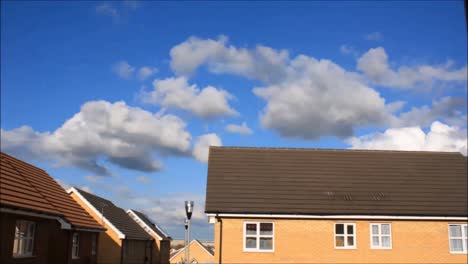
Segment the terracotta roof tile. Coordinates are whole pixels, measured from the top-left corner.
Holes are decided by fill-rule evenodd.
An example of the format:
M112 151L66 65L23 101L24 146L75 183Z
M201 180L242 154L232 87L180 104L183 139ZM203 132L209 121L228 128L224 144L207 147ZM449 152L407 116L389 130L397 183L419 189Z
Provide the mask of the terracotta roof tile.
M1 168L0 175L0 205L30 210L61 216L75 228L103 229L100 225L82 208L72 199L58 183L43 170L22 161L0 151Z

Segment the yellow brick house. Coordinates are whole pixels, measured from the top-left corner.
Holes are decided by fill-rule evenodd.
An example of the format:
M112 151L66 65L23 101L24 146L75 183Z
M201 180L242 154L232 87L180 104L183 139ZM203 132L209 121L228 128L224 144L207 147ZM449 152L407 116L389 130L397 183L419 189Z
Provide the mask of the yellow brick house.
M210 147L205 211L215 228L215 263L467 263L468 225L467 158L459 153L402 151L345 150L266 148Z

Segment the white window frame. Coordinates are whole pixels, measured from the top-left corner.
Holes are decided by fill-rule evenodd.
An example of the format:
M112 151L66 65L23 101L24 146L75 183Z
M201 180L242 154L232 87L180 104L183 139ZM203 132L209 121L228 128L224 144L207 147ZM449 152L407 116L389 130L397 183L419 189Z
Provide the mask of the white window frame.
M274 222L262 221L245 221L243 225L243 241L242 239L243 247L243 251L246 252L274 252L275 246L275 224ZM260 235L260 224L272 224L272 235ZM272 240L272 249L260 249L260 238L271 238ZM256 229L258 234L254 235L247 235L246 229L247 225L248 224L254 224L258 227ZM247 237L255 237L257 242L256 243L256 248L246 248L246 241Z
M338 222L340 223L335 223L333 227L334 229L334 248L337 249L356 249L357 247L357 234L356 225L355 223L343 222ZM343 236L344 238L344 246L342 247L338 247L336 244L336 237L338 236ZM336 225L338 225L340 224L344 225L344 234L336 234ZM348 246L347 237L348 237L351 236L353 237L353 246ZM347 226L353 226L353 233L352 235L347 233Z
M468 233L464 231L466 226L467 228L468 224L449 224L448 227L448 234L449 250L451 254L468 254L468 245L466 241L466 240L468 237ZM452 239L461 239L462 241L462 251L452 251L450 240ZM451 237L450 234L450 226L460 226L461 228L461 237Z
M391 250L393 246L392 235L392 227L391 223L370 223L369 227L370 239L370 248L372 249ZM384 247L382 241L382 237L389 237L390 241L390 246L388 247ZM383 234L381 233L382 227L382 225L389 225L389 234ZM373 243L373 238L374 236L378 237L379 241L379 245L378 246L374 246ZM378 234L373 234L372 231L373 230L372 227L374 226L378 226Z
M36 223L32 221L26 220L16 220L15 227L15 231L13 243L13 250L15 250L15 244L17 245L16 248L16 252L13 251L13 258L31 257L33 256L34 248L34 244L36 229ZM27 230L26 234L22 235L20 235L20 229L21 225L27 225L26 230ZM20 253L20 246L19 246L21 243L26 246L23 247L24 251ZM27 248L29 243L27 242L31 241L30 246L31 244L30 248ZM30 232L31 230L31 226L32 228L32 232Z
M80 237L79 233L75 232L72 236L72 259L79 259L80 249ZM76 236L76 240L75 239ZM76 241L76 243L74 242Z

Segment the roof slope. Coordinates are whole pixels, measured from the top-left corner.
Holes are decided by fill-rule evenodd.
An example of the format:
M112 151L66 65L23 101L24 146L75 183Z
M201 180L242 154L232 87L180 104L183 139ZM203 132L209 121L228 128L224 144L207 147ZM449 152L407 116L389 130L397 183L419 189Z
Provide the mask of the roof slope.
M118 207L108 200L90 193L84 191L75 187L75 188L79 193L82 196L99 212L104 212L104 217L122 233L124 234L126 239L134 239L149 240L153 238L149 235L129 216L127 214L123 209Z
M81 207L74 201L56 181L43 170L22 161L0 151L1 166L0 175L0 202L2 206L12 207L61 216L75 228L81 228L102 229L100 225Z
M206 199L206 213L304 214L313 214L334 215L338 214L428 216L468 216L467 191L467 159L459 153L400 151L327 150L323 149L295 149L210 147Z
M144 214L138 211L131 209L133 210L128 210L127 213L133 212L131 213L133 213L147 226L153 231L163 240L171 239L159 226L154 223Z

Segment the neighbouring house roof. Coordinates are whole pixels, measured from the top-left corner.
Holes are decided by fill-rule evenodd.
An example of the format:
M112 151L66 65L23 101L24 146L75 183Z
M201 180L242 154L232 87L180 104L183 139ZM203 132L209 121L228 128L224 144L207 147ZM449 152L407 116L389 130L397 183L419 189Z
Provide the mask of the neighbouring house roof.
M197 244L206 251L209 255L214 256L214 242L212 241L206 242L202 242L199 240L195 239L191 241L188 246L189 248L193 243ZM170 257L170 261L171 261L177 256L184 252L187 247L183 247L178 250L172 253Z
M68 190L70 194L74 192L78 195L79 198L85 200L84 202L99 216L102 217L119 236L122 239L145 240L150 240L153 238L144 231L123 209L118 207L108 200L93 194L87 192L77 188L73 187Z
M71 228L77 228L99 230L103 230L101 226L78 204L74 201L54 179L43 170L13 157L0 151L0 162L1 166L0 173L0 201L1 207L5 207L30 211L33 212L60 216L66 221L71 224Z
M144 230L151 234L154 234L160 240L168 240L172 239L162 230L163 229L153 222L144 214L135 210L131 209L132 210L127 210L127 214L129 214L131 218L137 222Z
M459 153L437 152L407 151L339 150L322 149L251 148L232 147L210 147L206 197L206 213L261 214L356 215L449 216L468 216L467 173L467 158Z

